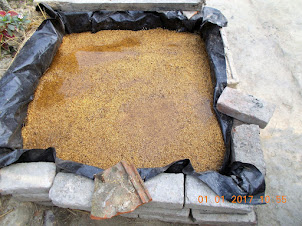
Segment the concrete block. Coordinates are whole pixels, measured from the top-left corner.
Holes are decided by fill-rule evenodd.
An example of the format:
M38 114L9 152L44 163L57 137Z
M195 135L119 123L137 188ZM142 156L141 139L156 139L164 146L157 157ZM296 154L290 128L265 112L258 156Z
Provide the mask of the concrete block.
M22 194L31 193L29 194L36 193L47 193L52 185L56 172L56 167L54 163L46 162L35 162L31 163L19 163L8 166L0 169L0 190L1 194Z
M139 218L150 220L157 220L167 222L178 223L191 224L194 222L188 217L170 217L158 215L141 214L139 214Z
M266 102L255 97L251 95L244 94L232 88L226 87L219 98L217 104L217 109L221 112L232 117L244 122L251 124L255 124L260 126L260 128L265 128L273 114L275 109L275 105Z
M144 205L144 207L162 208L175 209L182 209L184 201L184 174L169 174L163 173L145 182L145 186L146 186L152 198L152 201Z
M138 214L131 212L129 213L118 215L120 216L130 218L137 218L140 216Z
M196 209L196 212L203 213L203 212L212 213L224 213L239 214L243 214L248 213L252 211L252 207L248 205L232 203L225 200L223 201L221 197L217 196L206 184L196 178L192 176L187 176L185 183L185 208ZM199 200L199 196L203 196L203 200L200 198ZM207 198L204 197L207 196Z
M204 5L204 0L120 0L116 1L106 0L34 0L35 3L42 3L40 2L46 3L56 10L69 11L92 11L105 10L118 11L133 10L156 11L181 10L201 10L203 3Z
M262 173L264 176L266 173L266 167L262 149L261 150L260 135L260 130L258 125L249 124L245 124L235 119L234 122L231 134L232 140L232 150L234 154L234 160L255 165Z
M175 209L157 208L148 208L146 207L142 206L138 208L132 213L135 213L139 215L141 214L148 215L156 215L170 217L189 217L189 215L190 209Z
M49 197L49 193L43 193L39 194L16 194L12 196L21 201L23 201L38 202L51 201Z
M53 186L50 188L49 196L53 203L57 206L64 208L77 209L89 211L91 210L91 201L94 189L94 181L85 177L69 173L58 173L54 180Z
M50 201L47 201L43 202L35 202L36 204L46 206L56 206Z
M210 225L227 225L232 226L230 225L242 226L255 225L257 224L257 220L255 212L253 211L247 214L203 214L201 213L197 210L192 210L192 214L194 222L194 223Z

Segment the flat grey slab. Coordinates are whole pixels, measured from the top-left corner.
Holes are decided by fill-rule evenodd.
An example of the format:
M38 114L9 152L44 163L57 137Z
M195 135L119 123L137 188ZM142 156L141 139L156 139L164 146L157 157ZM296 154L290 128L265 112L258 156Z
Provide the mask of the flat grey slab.
M56 167L54 163L44 162L34 162L32 163L21 163L13 164L4 168L0 169L0 190L1 194L15 194L36 193L47 193L52 185L56 172Z
M194 221L195 219L194 223L210 225L221 225L219 226L226 225L231 225L242 226L255 225L257 224L257 220L255 212L253 211L247 214L203 214L201 213L197 210L192 210L192 214Z
M12 196L19 200L22 201L38 202L51 201L49 197L49 193L47 192L48 193L34 194L16 194Z
M168 217L189 217L189 215L190 209L176 209L158 208L149 208L142 206L141 206L131 213L135 213L139 215L141 214L150 215L156 215Z
M175 209L182 209L184 201L184 175L182 174L163 173L145 182L145 186L146 186L152 198L152 201L144 205L144 207L162 208Z
M266 173L266 167L263 152L261 147L260 136L260 130L258 125L249 124L245 124L237 120L234 120L233 126L231 134L232 140L232 148L234 155L234 161L239 161L245 163L249 163L255 165L262 173L264 176Z
M108 0L34 0L35 3L46 3L56 10L69 11L88 11L109 10L116 11L133 10L156 11L183 10L201 10L203 3L204 5L204 0L120 0L116 1Z
M251 95L249 95L239 92L238 90L226 87L219 98L217 102L217 109L221 112L246 123L259 125L260 128L265 128L271 118L273 114L275 109L275 105L259 99Z
M91 211L91 201L94 189L94 181L85 177L69 173L58 173L54 180L53 186L50 188L49 196L53 203L57 206L64 208L78 209L82 210Z
M196 212L201 213L220 213L241 214L248 213L252 211L252 207L248 205L231 203L225 200L218 196L205 184L201 181L197 179L192 176L187 176L185 184L185 208L189 208L196 209ZM200 195L203 198L199 198Z
M191 224L194 222L188 217L172 217L157 215L144 214L140 214L139 217L140 218L148 220L157 220L167 222L178 223Z

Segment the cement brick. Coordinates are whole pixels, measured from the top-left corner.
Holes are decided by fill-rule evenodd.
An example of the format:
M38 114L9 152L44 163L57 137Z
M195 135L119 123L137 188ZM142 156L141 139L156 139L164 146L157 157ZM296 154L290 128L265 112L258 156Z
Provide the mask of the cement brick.
M244 122L251 124L255 124L260 126L260 128L265 128L273 114L275 109L275 105L268 103L253 96L244 94L232 88L226 87L219 98L217 104L217 109L221 112L232 117Z
M50 188L49 196L53 203L57 206L64 208L78 209L82 210L91 211L91 201L94 189L94 181L85 177L69 173L58 173L54 180L53 186Z
M130 218L137 218L140 216L138 214L131 212L132 213L128 213L119 215L120 216Z
M248 213L252 211L252 207L248 205L242 204L231 203L226 200L222 201L222 197L219 201L218 197L215 202L216 194L205 184L203 182L192 176L187 176L185 183L185 208L190 208L195 210L200 213L204 212L211 213L224 213L239 214L243 214ZM198 200L199 195L204 197L202 204ZM207 201L205 200L205 196L207 196Z
M245 124L235 119L234 122L231 134L232 140L232 150L234 154L234 160L252 164L256 166L262 173L264 176L266 173L266 167L262 149L261 150L260 135L260 130L258 125L249 124Z
M157 220L167 222L178 223L191 224L194 222L188 217L171 217L156 215L143 214L139 214L139 218L150 220Z
M49 193L43 193L39 194L16 194L12 196L21 201L23 201L38 202L51 201L49 197Z
M114 11L137 10L151 11L180 10L201 10L203 3L204 5L204 0L120 0L118 1L104 0L47 0L34 0L35 3L42 3L40 2L46 3L56 10L69 11L87 11L110 10Z
M9 194L46 193L48 192L53 182L56 172L56 167L54 163L46 162L35 162L31 163L19 163L8 166L0 169L0 190L1 194Z
M144 207L162 208L175 209L182 209L184 201L184 174L169 174L163 173L145 182L145 186L146 186L152 198L152 201L144 205Z
M170 217L188 217L189 215L190 210L188 209L175 209L157 208L149 208L142 206L138 208L132 213L135 213L139 215L141 214L148 215L156 215Z
M192 210L192 214L194 222L194 223L210 225L233 225L240 226L255 225L257 224L257 220L255 212L253 211L247 214L203 214L198 212L200 211L196 210Z

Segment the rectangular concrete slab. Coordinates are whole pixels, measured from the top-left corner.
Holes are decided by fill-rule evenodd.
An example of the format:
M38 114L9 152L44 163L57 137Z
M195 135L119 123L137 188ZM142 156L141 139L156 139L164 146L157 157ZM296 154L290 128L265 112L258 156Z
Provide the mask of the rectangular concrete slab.
M21 163L13 164L4 168L0 169L0 194L18 194L47 193L52 185L56 172L56 167L54 163L46 162L35 162L31 163Z
M77 209L89 211L91 210L91 201L94 189L94 181L85 177L69 173L58 173L54 180L53 186L50 188L49 196L53 203L57 206L64 208Z
M171 174L163 173L145 182L145 186L146 186L152 198L151 202L144 205L144 207L160 208L177 209L182 209L184 201L184 174Z
M175 209L157 208L149 208L142 206L138 208L133 212L131 213L135 213L139 215L141 214L150 215L156 215L170 217L188 217L189 215L190 209Z
M257 224L257 220L255 212L253 211L247 214L203 214L198 212L200 211L196 210L192 210L192 214L194 222L195 223L199 224L214 225L218 225L222 226L225 225L231 226L230 225L242 226L255 225Z
M216 213L244 214L252 211L252 207L248 205L242 204L231 203L225 200L218 196L205 184L201 181L194 177L187 175L185 183L185 208L189 208L197 210L197 212L202 213L206 212L215 214Z
M198 10L200 11L205 1L203 0L118 0L114 1L110 0L34 0L35 3L46 3L56 10L67 11L92 11L105 10L118 11L133 10L156 11L182 10Z
M263 153L261 146L260 139L260 130L258 125L250 124L245 124L237 120L234 120L233 126L231 134L232 140L232 150L234 154L234 161L238 161L255 165L262 173L264 176L266 173L266 166Z
M191 224L194 222L188 217L171 217L156 215L143 214L139 214L139 218L150 220L157 220L166 222L177 223Z
M273 114L275 109L275 105L264 101L257 98L251 95L244 94L235 89L230 88L226 87L219 98L217 102L217 109L221 112L234 118L246 123L259 125L260 128L265 128L271 118Z
M13 197L14 197L19 200L22 201L38 202L51 201L49 197L49 193L43 193L39 194L16 194L14 195L13 193Z

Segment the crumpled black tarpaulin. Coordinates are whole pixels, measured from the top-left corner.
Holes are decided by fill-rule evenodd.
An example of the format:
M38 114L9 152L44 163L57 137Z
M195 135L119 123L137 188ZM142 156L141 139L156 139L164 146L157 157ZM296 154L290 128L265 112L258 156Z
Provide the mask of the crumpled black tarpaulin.
M143 179L147 180L161 173L183 173L187 175L192 175L204 182L218 195L230 201L237 195L247 196L247 204L262 204L260 197L265 191L265 184L264 177L256 167L250 164L238 162L232 162L232 155L230 137L233 119L217 111L216 106L217 100L227 84L226 65L223 43L220 33L220 27L226 26L227 20L218 10L208 7L204 7L202 12L188 19L180 11L158 12L132 11L122 11L116 12L108 11L86 12L57 12L45 4L40 4L41 8L45 10L51 18L44 21L20 51L13 63L0 81L0 168L14 163L43 161L56 163L57 167L64 171L82 175L92 179L94 174L104 171L99 168L70 161L62 160L56 157L55 148L26 150L22 148L23 143L21 135L21 131L27 112L29 102L33 100L35 90L40 78L49 67L62 41L63 36L67 33L92 32L109 29L134 30L161 28L183 32L192 32L199 33L205 42L210 64L214 90L214 109L222 131L226 148L226 152L222 166L219 172L210 171L199 173L194 171L189 159L179 160L165 167L151 168L143 168L137 169ZM248 196L254 196L250 203Z

